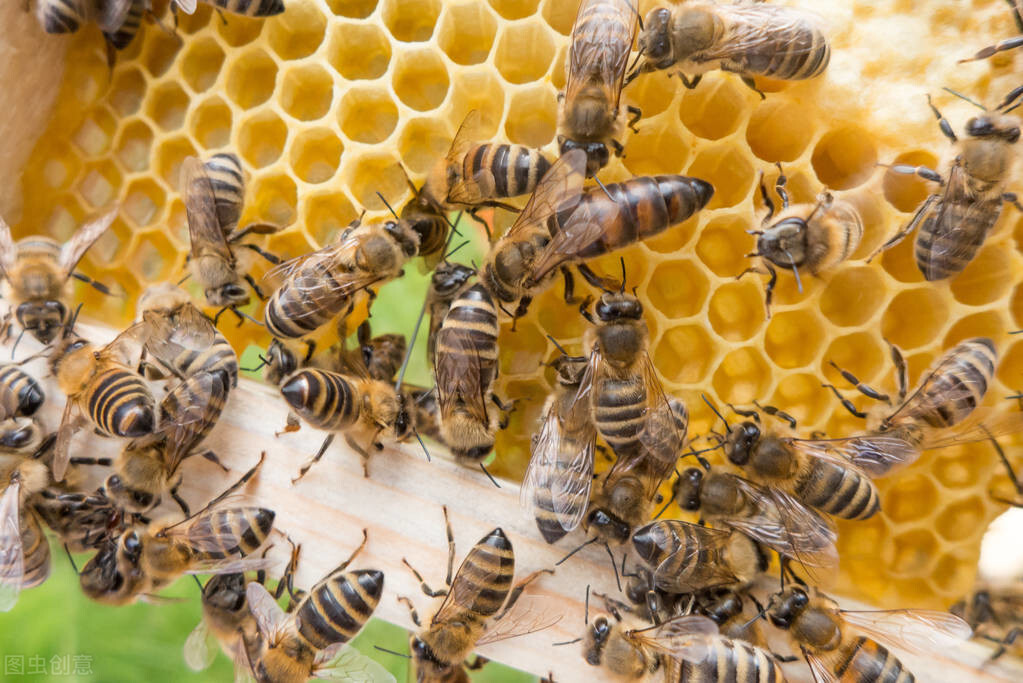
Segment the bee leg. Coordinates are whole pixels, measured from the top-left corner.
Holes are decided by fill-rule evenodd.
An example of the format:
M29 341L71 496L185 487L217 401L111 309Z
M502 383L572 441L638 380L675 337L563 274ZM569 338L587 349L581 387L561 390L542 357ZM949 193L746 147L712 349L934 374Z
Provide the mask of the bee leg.
M930 94L928 94L927 99L928 105L939 123L939 127L943 135L954 143L959 141L953 130L950 123L945 119L941 113L933 103Z
M597 323L588 309L593 300L592 296L588 296L580 303L579 310L580 314L591 324L596 325Z
M358 547L352 552L350 556L335 569L334 572L340 572L347 568L364 549L368 542L368 530L364 528L362 531L363 538Z
M726 404L732 412L744 417L750 417L759 423L760 421L759 413L755 410L750 410L740 409L735 406L731 404L726 403Z
M1019 627L1014 627L1006 634L1005 638L1000 641L1000 645L990 657L992 661L1002 656L1007 650L1007 646L1012 645L1019 636L1023 634L1023 628Z
M308 363L311 359L313 355L316 348L316 342L312 340L303 340L303 342L307 347L307 351L303 360L303 363Z
M238 242L249 234L268 235L277 233L282 229L279 225L270 223L260 222L255 222L247 224L243 229L234 231L225 239L232 244ZM247 243L238 246L251 247Z
M477 215L478 207L477 208L467 211L467 213L471 219L480 224L484 227L487 236L488 242L493 240L492 235L489 224L483 219Z
M186 501L181 498L178 493L178 486L176 486L170 490L170 494L182 511L186 518L191 517L190 509Z
M853 373L843 369L833 362L829 360L829 364L842 375L845 380L854 386L855 389L864 395L874 400L891 403L889 395L882 393L866 384L862 383Z
M779 173L775 186L775 191L782 200L782 208L785 209L789 208L790 203L789 196L785 188L787 184L787 178L784 174L780 162L776 162Z
M410 617L416 627L421 627L422 624L417 611L410 598L403 596L398 596L397 599L398 602L405 605L408 609L410 614Z
M514 585L509 594L504 607L494 618L495 621L502 619L513 607L529 584L544 574L548 574L552 575L555 573L553 569L543 569L531 573L522 580Z
M900 349L885 338L885 342L889 345L891 358L896 369L896 375L898 390L898 400L900 403L905 400L908 390L908 370L907 365Z
M292 479L292 484L294 484L304 476L313 465L321 459L326 450L332 442L336 434L331 433L325 438L318 451L312 458L312 459L302 466L298 476Z
M219 8L215 8L215 10L221 20L223 25L225 26L229 23L228 22L224 14Z
M299 431L301 428L301 424L298 418L292 413L290 411L286 419L286 425L281 431L275 432L275 437L279 437L282 434Z
M476 655L473 662L469 665L468 663L464 664L464 668L469 671L474 671L482 669L490 660L485 657L480 655Z
M702 74L697 75L690 79L683 73L680 71L676 72L684 86L688 89L694 89L698 86L702 79Z
M630 115L627 125L633 133L638 133L639 129L635 125L640 119L642 115L642 111L637 107L628 104L627 110Z
M448 587L452 586L455 552L455 543L448 513L446 505L442 507L445 522L445 529L448 549L447 566L445 582Z
M113 292L105 285L81 273L73 272L70 276L89 285L104 295L113 296Z
M768 281L765 287L765 318L770 320L771 314L770 310L773 297L773 292L777 282L777 272L773 266L765 261L763 264L769 275Z
M988 58L999 52L1011 50L1023 46L1023 36L1015 36L1015 37L1003 40L994 45L987 46L978 51L971 57L959 60L959 63L974 61Z
M604 458L609 462L613 462L614 458L609 449L602 445L597 444L595 447L596 450L601 453Z
M912 232L928 213L931 206L936 202L941 201L941 195L934 194L929 196L920 206L917 211L912 220L902 228L886 242L876 249L866 260L868 264L880 253L893 247L903 240L906 236ZM889 167L897 173L899 168L912 168L899 165Z
M244 276L245 279L259 298L260 300L265 301L267 298L253 278L248 272Z
M447 588L435 590L431 588L425 581L420 573L408 562L406 558L402 558L402 562L413 574L420 583L420 589L427 597L438 597L445 596L449 593Z
M756 85L755 81L752 77L748 76L740 76L740 80L748 87L758 94L762 100L766 99L765 93L759 89Z
M848 399L842 396L838 389L834 385L827 383L822 383L822 387L830 389L840 401L842 406L855 417L862 419L866 419L867 415L865 412L858 411L853 403Z
M619 141L612 139L610 142L616 157L624 157L624 147Z
M1018 199L1016 193L1007 192L1002 194L1002 201L1004 202L1013 204L1017 210L1023 213L1023 206Z
M108 458L80 457L73 457L69 459L69 465L100 466L112 466L112 459Z
M211 450L207 450L197 454L205 459L213 463L219 467L225 472L229 472L230 471L219 459L215 452Z
M762 405L754 399L753 404L759 409L768 414L788 423L792 429L797 429L797 422L795 418L789 414L779 409L772 405Z
M256 245L248 243L244 243L237 246L247 248L256 253L267 261L275 265L279 265L283 260L282 258L272 253L266 251Z
M560 269L564 282L564 299L567 304L571 305L576 302L575 295L575 282L570 270L565 266L561 266Z

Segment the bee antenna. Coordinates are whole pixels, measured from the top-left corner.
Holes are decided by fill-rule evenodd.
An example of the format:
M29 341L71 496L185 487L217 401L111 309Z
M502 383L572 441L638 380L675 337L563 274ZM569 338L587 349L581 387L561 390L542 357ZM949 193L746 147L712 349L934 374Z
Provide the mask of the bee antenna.
M458 251L465 246L469 244L470 240L465 240L449 251L443 256L443 260L446 261L454 254Z
M1023 100L1018 101L1023 94L1023 86L1018 86L1009 93L997 108L1004 113L1010 112L1011 111L1023 104ZM1007 106L1014 101L1016 102L1011 106Z
M483 472L498 489L502 488L501 487L494 477L491 475L482 462L480 462L480 467Z
M584 542L571 551L559 561L555 563L555 566L559 566L562 564L575 554L588 545L589 545L598 541L599 540L595 537Z
M384 197L381 192L377 191L375 194L379 197L384 204L392 215L396 220L400 220L398 215Z
M982 110L986 111L988 109L978 102L971 98L957 91L947 87L943 87L942 89L951 94L981 109Z
M17 347L21 340L26 330L23 327L20 333L19 333L13 346L11 350L11 359L14 360L15 356L15 352ZM66 328L64 336L67 336L67 330Z
M656 520L660 518L667 510L675 499L674 486L673 491L671 495L668 500L662 508L651 520ZM623 557L623 567L624 565L624 555Z
M579 637L573 640L552 643L552 646L562 646L574 644L579 642L584 638Z
M613 202L617 203L613 196L612 197L607 188L600 179L594 176L594 180L603 191L608 198Z
M198 578L197 574L192 574L193 578L199 589L201 594L203 587L203 586Z
M191 273L187 273L175 284L178 286L182 285L185 282L191 277Z
M548 333L547 337L554 345L556 348L562 355L567 356L569 355L566 350L562 347L554 337L549 334Z
M726 430L730 429L727 421L722 414L709 400L706 395L701 393L701 398L717 417L720 418L725 425Z
M396 393L400 391L405 373L409 364L415 344L427 307L427 301L425 298L423 303L412 334L412 337L407 346L407 350L397 377L395 388Z
M796 282L799 293L802 294L803 290L800 277L798 270L798 267L794 261L794 259L788 250L783 250L785 254L789 257L791 268L793 272Z
M413 428L413 433L421 446L426 456L427 462L431 462L431 457L429 452L417 429Z
M620 291L619 293L624 293L626 285L626 267L625 262L623 257L620 257L620 262L622 274L622 281Z
M386 653L408 659L412 659L412 656L410 654L402 653L384 648L377 645L372 646L377 650Z
M460 223L463 211L459 211L454 222L449 219L447 215L442 213L441 215L443 219L451 229L453 235L449 235L448 242L450 243L452 236L456 234L460 236L462 233L458 230L456 226Z
M79 575L79 571L74 560L67 544L65 543L63 546L72 567L77 576L78 573Z
M742 631L749 627L757 621L766 616L767 611L768 607L762 607L759 612L746 622L740 626L738 630Z
M256 372L260 370L264 367L270 363L262 354L258 355L260 362L256 367L252 368L246 368L242 367L241 370L247 372Z
M1021 329L1019 330L1009 331L1008 334L1012 335L1019 334L1023 334L1023 329Z
M588 625L588 615L589 605L590 591L591 587L588 583L586 587L585 598L585 602L584 621L584 625Z
M610 558L615 577L618 590L622 593L622 588L619 574L616 562L609 544L605 541L604 545L607 552Z

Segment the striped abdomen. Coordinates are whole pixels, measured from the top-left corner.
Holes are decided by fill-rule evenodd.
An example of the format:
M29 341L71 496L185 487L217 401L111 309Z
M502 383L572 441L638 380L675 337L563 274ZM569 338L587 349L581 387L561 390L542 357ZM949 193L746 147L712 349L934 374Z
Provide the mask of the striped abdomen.
M537 478L545 484L533 488L533 509L537 527L547 543L555 543L576 527L584 514L583 509L588 505L588 496L581 494L589 489L592 472L579 467L579 454L593 447L591 433L587 442L576 439L571 430L561 427L559 443L555 446L559 453L550 461L538 465ZM559 497L556 506L554 496L556 491ZM559 420L558 416L549 419Z
M634 448L646 424L647 400L646 383L641 374L633 374L622 379L604 378L593 387L592 402L594 422L600 434L615 453L620 455Z
M607 194L600 188L587 190L574 210L583 211L587 219L605 227L596 240L573 251L575 257L583 259L591 258L614 251L655 235L687 219L705 206L710 201L714 191L712 185L700 179L679 175L659 175L633 178L623 182L606 185ZM569 218L563 213L549 220L548 228L553 235L560 230Z
M281 386L280 391L289 405L296 413L313 427L330 431L339 431L349 428L359 420L362 403L361 399L362 393L350 377L334 372L312 368L308 368L293 373Z
M826 460L803 455L810 460L796 475L791 484L795 496L805 504L832 515L845 519L866 519L874 515L880 508L879 494L874 484L867 476L856 470Z
M119 50L126 48L133 40L139 29L143 15L149 10L149 0L131 0L131 5L120 27L110 32L104 32L104 36L113 47Z
M349 572L337 571L315 585L299 604L295 613L298 635L312 650L322 650L336 643L344 643L354 638L374 612L382 593L384 582L384 574L377 570L358 570Z
M934 208L934 212L924 220L917 233L914 246L916 262L920 271L929 282L944 279L963 271L974 257L1000 215L1002 200L1000 194L995 193L991 199L982 200L968 193L965 187L959 190L951 186ZM920 210L928 210L923 205Z
M468 151L463 160L462 174L465 179L476 179L478 173L488 172L493 179L492 187L487 183L480 188L484 195L483 199L514 197L532 193L540 180L551 166L550 162L539 150L521 145L509 144L485 143L476 146Z
M18 405L16 414L23 416L29 416L35 413L42 404L45 398L42 388L36 380L25 372L16 364L1 364L0 369L0 384L8 388L17 398Z
M780 665L773 656L743 640L735 640L723 637L710 637L704 642L710 653L701 661L697 663L681 661L678 677L667 679L694 683L781 683L786 680Z
M48 578L50 571L50 552L47 539L39 520L32 511L23 507L19 516L22 548L24 556L21 588L30 588L40 585Z
M510 590L514 576L515 564L513 546L500 527L491 531L476 544L463 561L457 572L454 583L466 582L476 590L472 599L464 606L471 612L486 618L497 613L504 604Z
M97 374L91 381L84 395L80 400L87 406L87 413L99 429L108 435L134 438L152 433L155 426L155 404L154 399L146 383L135 373L118 366L109 366Z
M753 26L747 29L732 29L739 32L755 31L755 35L768 36L749 45L738 54L722 61L721 68L725 70L748 75L761 75L783 80L798 80L812 78L823 72L829 63L831 50L826 38L813 22L783 8L770 7L767 13L763 7L756 6L750 9L748 20Z
M74 0L39 0L36 9L37 17L45 32L52 34L76 32L84 18L79 4Z
M480 384L485 391L489 389L496 378L498 349L497 344L498 333L497 310L490 292L482 284L475 284L458 296L452 304L436 336L436 363L449 363L466 370L477 368L480 375Z
M264 544L272 530L275 517L275 513L270 509L254 507L234 507L215 510L191 525L186 534L186 541L195 549L195 556L204 559L219 559L236 555L246 556L256 551ZM219 549L211 548L210 539L224 539ZM227 539L235 539L233 546Z
M224 10L233 13L253 17L259 17L270 16L282 13L285 9L283 0L211 0L211 4Z
M213 188L216 209L219 225L226 235L236 226L240 217L242 205L244 198L244 174L239 160L236 155L228 153L219 153L210 157L205 163L205 169ZM215 2L214 4L230 11L235 11L225 3Z
M182 377L188 377L207 372L220 375L225 387L230 388L237 386L238 370L238 361L237 356L230 344L220 332L216 331L212 344L205 348L199 350L181 347L181 352L170 361L172 366Z
M346 278L346 274L338 271L328 259L313 259L307 263L300 264L296 270L270 297L265 308L265 324L272 335L284 339L297 339L310 334L329 322L352 301L347 295L321 296L314 301L309 297L308 292L342 292L346 290L339 278Z
M927 375L919 390L908 400L902 411L908 418L938 428L950 427L960 422L970 414L984 398L994 373L998 358L993 341L987 338L974 338L962 342L945 353Z
M210 375L205 373L188 377L165 396L160 406L160 414L161 431L165 434L186 453L194 448L202 441L215 425L226 403L228 390L220 373ZM196 419L192 419L198 409L203 413ZM170 425L168 429L164 429L161 425Z
M633 29L638 15L629 0L582 0L572 31L571 51L593 55L589 58L580 58L570 54L567 63L569 67L574 64L584 65L589 68L583 73L569 74L569 79L578 78L586 80L600 81L601 71L605 64L617 62L619 55L628 54L632 47L633 39ZM595 50L599 51L595 55L591 52ZM618 105L612 101L611 106Z
M702 589L734 582L736 578L729 571L722 552L728 533L676 520L661 520L646 525L635 532L632 538L634 548L641 559L654 570L654 579L657 588L674 593L691 592L695 589Z
M840 683L912 683L916 679L891 652L877 642L861 636L850 636L843 639L836 650L827 659L833 666L833 672Z

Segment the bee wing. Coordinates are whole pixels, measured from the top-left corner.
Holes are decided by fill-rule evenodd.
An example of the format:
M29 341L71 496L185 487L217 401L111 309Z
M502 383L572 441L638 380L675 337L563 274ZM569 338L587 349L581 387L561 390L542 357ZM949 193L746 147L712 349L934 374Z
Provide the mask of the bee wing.
M206 250L211 249L224 260L230 263L234 263L234 257L218 219L216 211L216 200L214 187L207 173L205 165L199 158L191 156L182 161L182 178L180 191L183 196L189 233L191 258L198 258Z
M168 446L165 455L168 472L175 472L180 463L202 440L219 418L227 399L228 389L221 380L221 375L207 372L201 372L182 381L165 396L160 407L160 432L168 437Z
M544 630L553 626L561 620L562 615L553 615L547 610L542 607L542 600L538 598L525 598L519 600L512 609L498 620L491 621L483 635L477 640L476 645L480 646L496 642L526 635Z
M75 410L76 402L68 397L54 444L53 458L51 466L54 481L58 482L63 480L70 460L70 441L78 426L78 414Z
M572 101L583 87L595 83L606 89L608 99L617 109L628 60L635 38L638 16L637 11L629 0L612 0L604 4L613 4L617 13L624 19L630 22L630 33L627 42L623 40L614 21L590 21L591 28L581 31L582 11L588 3L581 3L572 30L572 39L569 56L565 100Z
M81 259L94 242L106 232L118 214L119 209L115 208L80 227L67 243L61 248L60 265L65 279L70 276Z
M121 28L133 4L133 0L106 0L96 4L97 13L96 11L95 21L102 31L108 33L112 33Z
M561 221L559 227L534 263L533 270L533 280L540 280L546 274L565 263L578 260L578 254L602 237L608 219L594 201L579 203L567 219Z
M288 617L271 595L262 584L254 581L248 583L246 587L246 597L249 608L256 621L260 633L268 643L276 643L280 635L286 627Z
M336 643L318 652L314 660L313 669L313 677L319 679L343 681L350 683L396 683L396 678L381 665L369 657L356 650L348 644Z
M146 311L143 315L143 321L146 325L144 344L147 352L163 364L171 366L175 358L184 351L201 351L210 347L216 340L217 332L211 320L189 302L179 310L173 321L167 315L154 311Z
M801 45L793 42L779 43L778 35L804 35L808 30L818 30L819 19L810 13L789 8L747 3L740 5L717 4L715 11L722 18L727 29L727 35L718 40L710 48L694 54L689 60L698 62L744 58L750 53L782 53L794 56L808 54L816 49L813 41L807 40Z
M688 411L680 400L669 401L651 360L648 354L644 354L643 370L648 402L644 428L639 438L645 457L653 462L654 467L648 481L649 485L648 496L653 497L663 480L671 474L677 464L680 451L685 447L688 421Z
M13 608L17 601L20 592L24 574L24 550L21 538L20 523L20 484L14 482L9 484L0 500L0 612L6 612Z
M842 618L851 625L868 636L883 643L921 655L936 654L958 646L960 641L968 639L972 634L972 629L964 620L947 612L924 610L901 609L877 611L841 611Z
M462 612L472 609L483 589L480 587L491 585L499 574L496 570L486 570L482 568L493 565L493 561L489 559L488 551L476 544L469 552L457 570L447 595L431 622L433 624L459 618ZM471 577L463 570L470 565L474 565L474 570Z
M246 557L240 558L227 558L199 560L191 563L185 574L218 574L265 570L273 567L278 563L274 559L262 557Z
M659 523L668 525L679 539L688 537L687 542L681 543L681 547L662 561L655 570L659 587L671 592L684 593L692 592L692 587L681 577L674 576L667 568L672 565L679 566L688 566L698 562L705 563L706 556L721 551L728 542L731 532L693 524L679 520L663 520ZM736 578L726 567L719 563L714 565L707 572L710 586L734 582Z
M824 658L812 654L804 648L800 648L809 667L815 683L839 683L839 678L833 673L833 669Z
M165 528L161 533L167 538L180 540L196 551L221 551L225 548L232 548L238 546L242 536L250 531L250 527L246 523L235 528L226 528L217 517L221 511L230 511L245 515L254 514L265 509L253 496L240 494L227 497L199 511L189 518ZM241 572L245 569L238 569L234 572Z
M479 131L481 124L481 115L479 111L473 108L465 117L457 130L446 158L448 163L454 165L461 165L466 154L479 138Z
M897 436L880 434L831 439L792 439L791 443L797 449L814 457L837 462L846 467L851 465L861 470L868 476L872 478L883 476L915 462L920 454L920 450L911 443Z
M180 10L186 14L191 15L197 10L197 0L174 0L174 2Z
M562 155L551 166L540 181L513 225L509 229L505 237L513 236L521 232L525 232L537 225L541 225L556 213L568 211L579 202L585 177L586 161L586 153L579 149L573 149Z
M186 664L192 671L201 671L207 669L215 659L217 651L217 643L204 618L201 618L198 624L189 634L183 646L183 653Z
M469 413L485 423L489 422L484 380L485 369L478 348L470 335L448 335L443 328L438 336L438 349L442 344L454 347L458 351L451 353L436 353L434 365L440 415L447 415L460 400ZM463 360L463 356L469 359L468 364Z
M5 278L15 263L17 252L17 248L12 236L9 226L4 219L0 216L0 267Z
M699 615L681 615L673 618L659 625L630 633L633 639L671 657L695 663L701 662L711 655L710 639L718 635L718 626L709 618Z
M921 450L934 449L981 441L1017 433L1023 430L1023 413L996 413L991 410L975 410L970 416L958 424L948 428L926 431Z
M747 517L725 518L722 523L775 550L780 554L809 566L828 567L837 565L838 557L835 545L837 538L836 530L829 520L781 490L771 487L761 487L736 475L736 484L747 498L757 505L757 513Z
M309 255L283 263L267 274L267 278L275 280L279 279L286 280L282 286L292 287L306 301L311 303L310 314L316 314L315 307L331 307L380 281L380 276L368 274L351 274L340 271L336 264L351 261L350 256L359 246L360 232L346 238L339 243L330 245ZM295 319L301 319L302 315L296 315Z

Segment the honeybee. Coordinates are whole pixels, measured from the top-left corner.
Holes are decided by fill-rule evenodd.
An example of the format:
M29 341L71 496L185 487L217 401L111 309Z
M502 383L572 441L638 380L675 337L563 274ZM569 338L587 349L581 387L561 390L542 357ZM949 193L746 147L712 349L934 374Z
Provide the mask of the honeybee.
M455 545L446 506L444 512L448 545L446 593L431 590L418 572L403 557L403 562L413 573L427 596L445 595L443 602L424 628L414 607L408 598L401 599L409 606L411 619L419 631L411 636L410 647L417 683L465 682L469 680L465 668L478 669L486 662L479 656L471 666L464 662L476 647L487 643L533 633L553 625L556 621L540 617L526 621L527 610L509 614L528 585L542 574L554 572L547 570L535 571L513 586L515 563L512 544L501 528L495 528L478 541L465 558L452 579Z
M848 259L857 248L863 235L863 225L858 211L852 204L837 198L827 191L820 193L815 203L789 205L789 197L785 190L786 178L780 174L774 187L782 202L782 210L775 218L775 208L761 177L760 192L768 212L762 220L763 230L749 231L757 237L756 251L749 256L760 258L759 268L751 267L738 276L740 278L749 272L765 272L770 275L765 294L765 308L769 319L773 292L777 279L775 267L792 270L798 286L802 292L799 270L803 268L815 276Z
M624 621L618 607L607 601L609 613L596 616L587 628L583 641L583 655L588 664L601 667L628 680L638 680L661 671L667 683L695 680L704 681L746 683L786 679L779 664L771 654L743 640L727 638L718 634L717 626L709 618L699 615L681 615L655 626L637 627Z
M990 659L995 659L1008 651L1018 655L1021 651L1020 635L1023 631L1023 590L1018 582L999 586L981 586L964 599L952 605L949 610L953 614L963 619L973 630L974 636L999 644L997 649Z
M262 17L273 16L284 12L285 8L283 0L224 0L204 0L205 4L209 4L218 9L240 15L252 17ZM200 0L174 0L172 6L174 10L179 9L189 15L193 14L197 8Z
M108 46L108 64L112 65L114 60L110 48L117 50L123 50L133 41L139 30L143 18L147 17L155 21L152 11L150 0L93 0L101 8L103 13L116 12L123 12L123 17L118 21L114 20L108 23L107 28L100 24L101 29ZM122 10L117 6L121 4L127 4L126 8ZM107 5L112 6L109 11L105 9Z
M155 363L142 362L141 368L148 379L163 379L169 374L184 378L203 372L222 374L224 387L231 388L237 387L238 367L237 356L227 339L221 334L207 317L192 304L187 294L175 285L164 283L149 288L140 297L138 306L140 322L145 324L145 341L143 347L143 358L150 357Z
M264 644L258 658L253 661L253 674L260 683L296 683L315 678L328 678L334 680L363 680L377 683L394 682L395 678L380 665L345 644L361 630L378 605L384 586L384 574L376 569L345 571L366 544L365 531L363 543L349 558L313 587L290 614L285 614L268 591L260 583L250 582L246 589L246 596Z
M819 76L829 64L831 49L826 37L812 16L794 8L765 4L739 3L723 5L710 1L693 1L677 6L654 9L647 16L638 40L642 62L629 74L629 82L641 73L675 68L686 88L696 88L704 73L716 69L738 74L744 83L759 93L752 78L757 75L786 80L801 80Z
M603 286L602 280L580 262L609 253L655 235L687 219L705 206L713 195L713 187L705 181L680 175L640 177L580 193L583 176L583 157L573 149L558 159L545 176L513 225L491 248L481 270L481 279L502 304L519 302L515 317L523 315L531 299L550 285L559 268L566 278L566 300L572 300L572 280L565 265L575 264L582 275L594 286Z
M520 145L504 143L479 143L481 116L478 110L471 110L457 131L447 155L436 163L429 175L421 193L424 202L440 211L465 208L471 211L484 206L494 206L514 211L518 209L499 200L532 193L551 165L547 158L538 150Z
M437 206L425 192L425 187L421 189L416 187L402 165L406 181L413 196L402 208L399 214L399 219L407 224L410 229L418 235L419 239L418 255L425 260L421 269L425 272L432 271L437 264L438 257L444 253L454 227L447 217L442 207Z
M122 344L134 336L136 329L131 328L103 347L99 347L76 335L70 325L51 353L50 360L51 371L67 398L56 440L52 468L55 481L62 481L69 461L69 446L73 434L85 422L90 422L102 435L135 438L151 434L156 426L156 411L155 400L147 384L124 362Z
M838 535L829 520L804 505L791 495L772 487L762 487L734 474L714 471L707 473L697 467L681 471L673 487L673 498L682 510L699 513L702 520L737 531L785 556L810 566L830 567L837 564L838 556L834 545Z
M959 60L960 63L990 58L997 53L1015 49L1023 45L1023 35L1017 35L981 49L971 57ZM1018 0L1006 0L1011 7L1014 21L1019 32L1023 34L1023 4Z
M44 31L51 34L76 32L82 23L94 21L108 38L114 36L128 20L129 13L136 4L143 4L137 0L75 0L71 2L60 0L36 0L36 16ZM136 30L138 26L137 20L134 25ZM119 47L124 47L126 43Z
M878 680L883 671L885 680L908 683L916 679L879 640L911 652L937 654L957 646L957 641L968 638L971 633L970 627L961 619L948 613L922 610L853 611L841 610L836 603L817 591L810 592L800 587L791 587L772 598L766 615L773 625L787 631L802 652L816 680L823 681L853 680L858 681Z
M558 141L561 155L578 148L586 154L586 175L591 176L609 163L611 147L619 157L624 149L619 139L624 132L627 113L632 115L627 124L632 129L641 112L634 107L620 108L620 97L626 73L628 60L636 34L638 12L628 0L581 0L571 34L572 40L566 65L566 89L559 94Z
M95 549L120 536L132 521L120 506L113 503L102 487L91 493L76 491L65 485L54 484L40 491L32 500L33 508L40 518L57 536L61 543L72 552L84 552Z
M75 272L75 268L85 253L109 227L117 216L117 208L80 227L67 244L61 245L51 238L37 235L24 238L15 243L8 225L0 218L0 268L4 279L3 298L9 301L18 324L41 343L49 345L69 318L69 307L73 293L70 278L74 278L87 283L105 294L111 294L108 288L86 276Z
M873 254L868 261L879 253L896 245L919 226L914 245L916 264L927 281L947 279L965 269L999 218L1003 203L1011 202L1023 213L1023 207L1014 193L1004 191L1015 156L1014 146L1020 136L1020 119L1007 113L1019 106L1023 90L1022 86L1012 91L998 107L968 120L965 127L966 139L959 139L928 95L928 104L938 121L941 131L958 149L946 178L934 169L897 164L888 168L895 173L915 175L941 185L943 189L924 200L911 220ZM981 105L953 92L983 109Z
M272 510L260 507L244 498L230 495L254 475L265 459L265 452L259 462L231 487L198 512L178 522L154 521L142 531L130 527L118 538L106 541L84 567L79 575L80 584L87 597L102 603L116 605L128 604L169 584L184 574L207 574L234 573L269 568L274 561L252 555L263 547L272 531L275 514Z
M751 619L763 609L759 602L749 593L744 594L731 588L704 591L697 595L694 608L698 613L707 617L716 624L721 635L731 639L742 640L759 647L766 647L767 643L759 627L759 622ZM751 614L747 606L751 601L755 607L754 613Z
M430 317L430 325L427 344L427 359L433 359L435 355L436 343L436 336L440 329L446 315L456 297L464 290L470 279L477 272L472 268L463 264L453 263L445 260L439 263L432 273L430 286L426 298L426 309Z
M282 339L296 339L308 336L339 314L346 315L354 306L356 293L370 289L370 298L374 296L370 288L399 277L406 262L418 254L419 236L405 221L381 221L362 226L357 220L343 232L336 242L302 257L289 261L274 269L268 277L284 279L265 304L265 323L271 334Z
M43 446L46 436L41 425L34 416L45 399L43 389L36 380L21 369L20 364L0 364L0 463L3 463L5 453L16 456L31 454Z
M556 376L556 385L544 408L540 431L534 435L531 444L532 455L521 488L521 501L532 508L538 528L547 543L555 543L582 523L589 500L593 471L596 430L590 417L589 405L584 401L575 401L580 384L587 369L587 358L562 355L552 363Z
M281 263L277 257L264 251L256 245L239 241L249 234L273 234L279 227L265 224L251 224L242 229L237 229L244 189L244 177L239 160L232 154L216 154L204 163L196 157L188 157L182 163L181 191L184 199L190 240L189 266L191 275L203 289L208 305L235 311L249 302L250 297L242 283L243 278L261 300L265 297L250 273L244 271L233 248L248 248L273 264Z
M20 590L38 586L48 578L50 571L50 554L48 542L39 519L33 509L26 502L29 496L42 489L50 482L46 466L36 460L20 459L12 467L8 467L4 457L0 462L4 467L0 472L5 488L0 499L0 612L7 612L16 604Z

